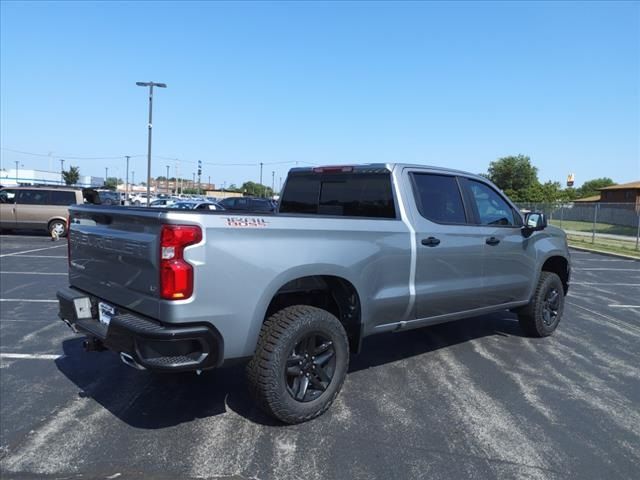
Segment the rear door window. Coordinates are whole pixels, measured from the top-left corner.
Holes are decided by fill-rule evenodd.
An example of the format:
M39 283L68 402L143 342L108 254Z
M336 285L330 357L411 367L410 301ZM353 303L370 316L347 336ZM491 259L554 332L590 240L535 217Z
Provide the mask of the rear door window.
M464 206L460 190L456 178L452 176L423 173L412 173L415 200L419 211L422 216L429 220L437 223L450 224L465 224L467 220Z
M52 205L67 206L72 205L76 203L76 196L75 192L69 191L51 191L50 204Z
M33 205L46 205L50 204L50 190L36 190L24 189L24 190L18 190L17 201L18 204Z

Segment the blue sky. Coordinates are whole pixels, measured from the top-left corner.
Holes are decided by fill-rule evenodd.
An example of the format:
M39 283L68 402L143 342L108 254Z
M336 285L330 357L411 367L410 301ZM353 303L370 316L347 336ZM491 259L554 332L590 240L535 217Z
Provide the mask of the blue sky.
M298 161L300 165L397 161L447 166L475 172L486 172L489 162L501 156L523 153L531 157L541 180L565 181L567 173L575 171L577 183L605 175L619 182L640 179L640 3L592 2L401 3L331 2L327 3L89 2L1 2L1 113L2 167L12 168L16 159L27 168L59 169L59 158L80 166L81 173L104 176L104 167L124 178L124 155L135 155L131 168L141 180L145 174L147 95L135 82L152 80L169 84L154 98L154 176L164 174L168 163L173 176L177 157L184 177L191 177L197 159L205 162L203 174L217 184L259 179L259 162L264 162L265 184L275 170L276 180ZM38 153L52 157L20 154L9 150Z

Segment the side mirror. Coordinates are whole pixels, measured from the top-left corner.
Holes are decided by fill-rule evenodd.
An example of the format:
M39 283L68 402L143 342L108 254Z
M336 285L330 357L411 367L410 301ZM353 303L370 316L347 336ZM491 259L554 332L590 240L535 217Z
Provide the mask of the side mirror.
M527 237L528 236L535 231L541 231L547 227L547 220L545 215L541 212L530 212L525 214L523 231Z

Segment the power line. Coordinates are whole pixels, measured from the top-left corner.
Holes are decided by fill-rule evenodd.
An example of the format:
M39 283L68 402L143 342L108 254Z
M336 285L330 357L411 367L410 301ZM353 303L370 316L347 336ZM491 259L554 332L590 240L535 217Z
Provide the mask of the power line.
M74 156L63 154L55 155L55 157L63 157L70 160L110 160L121 159L123 156L114 156L96 157ZM13 153L17 153L34 156L43 157L51 157L52 155L24 151L11 149L3 147L2 146L2 150L8 151ZM139 154L137 155L133 155L130 157L141 157L145 155Z

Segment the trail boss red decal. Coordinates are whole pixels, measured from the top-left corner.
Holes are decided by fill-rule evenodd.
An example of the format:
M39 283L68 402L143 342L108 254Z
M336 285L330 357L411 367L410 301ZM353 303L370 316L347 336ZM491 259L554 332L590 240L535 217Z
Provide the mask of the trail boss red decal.
M241 217L226 217L227 227L256 228L267 227L268 222L261 218Z

